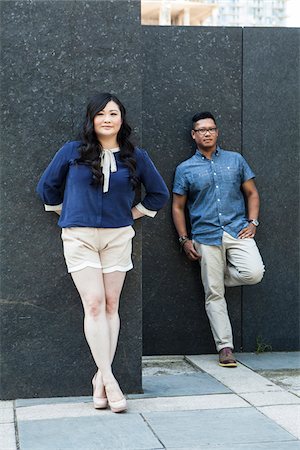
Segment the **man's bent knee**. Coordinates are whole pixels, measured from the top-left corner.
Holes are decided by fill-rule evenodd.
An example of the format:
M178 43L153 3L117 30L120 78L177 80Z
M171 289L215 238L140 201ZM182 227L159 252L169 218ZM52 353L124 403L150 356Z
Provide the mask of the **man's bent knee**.
M254 285L260 282L262 279L265 271L264 266L260 266L262 267L258 267L254 268L248 272L241 274L243 276L245 284L250 285Z

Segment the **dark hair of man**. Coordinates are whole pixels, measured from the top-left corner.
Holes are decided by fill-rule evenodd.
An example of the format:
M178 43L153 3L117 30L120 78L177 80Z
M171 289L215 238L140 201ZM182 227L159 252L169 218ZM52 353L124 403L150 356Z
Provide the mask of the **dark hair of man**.
M206 111L198 113L197 113L192 117L193 127L194 130L195 123L199 121L199 120L208 119L212 119L214 122L216 126L218 126L217 125L216 121L214 117L210 112Z
M128 168L130 173L130 181L134 190L139 181L136 175L136 161L134 155L134 146L130 140L131 128L126 120L126 110L124 106L115 95L108 93L96 93L88 102L85 119L79 137L82 143L79 149L80 153L80 158L77 159L77 163L83 163L91 166L92 174L92 184L97 185L103 185L103 175L100 163L100 157L103 151L102 145L97 138L94 128L94 118L100 111L104 109L108 102L113 101L119 106L121 112L122 124L117 136L117 141L120 148L120 158Z

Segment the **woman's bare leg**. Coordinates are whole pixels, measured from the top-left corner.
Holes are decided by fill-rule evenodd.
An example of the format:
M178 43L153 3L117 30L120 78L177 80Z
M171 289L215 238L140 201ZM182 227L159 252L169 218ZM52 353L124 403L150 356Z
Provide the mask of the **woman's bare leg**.
M117 346L120 327L119 308L119 302L122 289L126 275L126 272L114 272L103 274L103 278L105 291L106 303L106 313L108 321L110 336L110 352L111 364L112 364L115 354ZM97 380L96 391L95 395L103 397L103 383L101 371L98 371Z
M105 291L106 303L106 312L109 326L110 334L110 350L111 364L114 358L118 341L119 332L120 328L119 307L119 301L122 289L126 275L126 272L113 272L103 274L103 278Z
M102 271L98 269L88 267L77 272L73 272L71 275L82 300L85 315L84 322L84 332L93 357L98 368L101 373L104 384L117 384L112 372L111 365L111 352L115 351L117 340L116 335L119 329L118 321L114 318L110 325L106 309L106 297ZM109 284L114 292L121 292L125 276L121 277L118 275L114 277L113 274L119 274L119 272L113 272L109 278ZM119 401L122 397L122 392L116 388L113 392L110 388L110 401ZM111 334L110 327L112 330L113 337L111 345ZM95 391L94 395L98 395Z

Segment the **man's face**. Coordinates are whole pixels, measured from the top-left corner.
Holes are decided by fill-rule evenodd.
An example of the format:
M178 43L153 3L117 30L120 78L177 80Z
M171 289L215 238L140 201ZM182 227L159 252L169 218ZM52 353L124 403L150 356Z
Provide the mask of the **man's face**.
M202 119L198 121L194 124L194 128L191 132L192 137L196 143L198 148L206 149L208 150L216 147L217 140L218 136L218 130L215 123L212 119L208 118L206 119Z

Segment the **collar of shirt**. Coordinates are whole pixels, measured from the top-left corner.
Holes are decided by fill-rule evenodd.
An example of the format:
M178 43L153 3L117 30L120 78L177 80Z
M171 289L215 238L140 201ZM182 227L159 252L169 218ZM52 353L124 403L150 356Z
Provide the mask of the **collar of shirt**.
M202 154L200 150L197 147L195 154L195 156L199 157L204 160L205 159L207 160L206 156ZM219 146L217 146L217 147L214 153L213 152L213 157L215 156L219 156L220 150L221 150Z
M103 149L103 150L100 157L102 170L104 178L103 187L103 192L108 192L109 186L110 172L115 172L117 171L117 167L115 158L114 153L120 152L120 148L114 148L112 149Z

